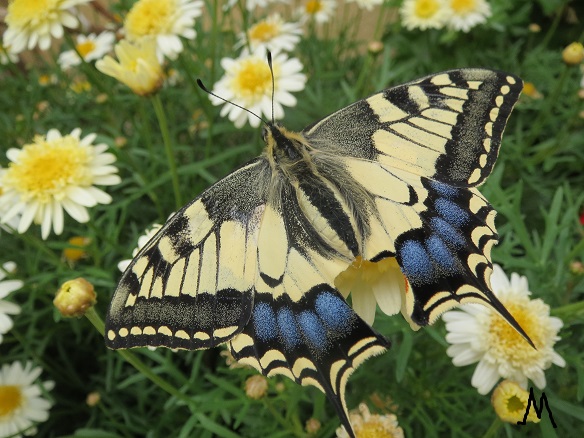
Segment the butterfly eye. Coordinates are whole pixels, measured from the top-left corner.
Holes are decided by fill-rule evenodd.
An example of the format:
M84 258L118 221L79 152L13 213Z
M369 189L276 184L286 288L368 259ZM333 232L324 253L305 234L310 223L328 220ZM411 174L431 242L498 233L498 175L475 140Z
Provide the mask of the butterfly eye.
M265 141L263 142L267 142L268 130L268 128L264 125L262 128L262 139Z

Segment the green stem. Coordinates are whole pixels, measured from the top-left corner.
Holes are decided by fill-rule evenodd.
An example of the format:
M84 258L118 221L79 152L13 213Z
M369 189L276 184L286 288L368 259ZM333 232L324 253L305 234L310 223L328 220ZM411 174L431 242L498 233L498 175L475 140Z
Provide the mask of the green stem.
M502 422L497 416L489 428L485 433L482 438L488 438L495 437L498 431L501 427L502 426Z
M151 99L159 124L162 135L172 181L175 199L175 204L177 210L183 205L180 189L177 168L172 142L171 140L166 117L159 94L154 94Z
M162 389L171 395L174 396L193 408L197 408L195 404L189 397L182 393L169 383L151 371L151 368L139 359L136 355L129 351L125 350L117 350L121 357L122 357L142 374ZM93 306L84 314L87 318L103 337L105 331L105 324Z

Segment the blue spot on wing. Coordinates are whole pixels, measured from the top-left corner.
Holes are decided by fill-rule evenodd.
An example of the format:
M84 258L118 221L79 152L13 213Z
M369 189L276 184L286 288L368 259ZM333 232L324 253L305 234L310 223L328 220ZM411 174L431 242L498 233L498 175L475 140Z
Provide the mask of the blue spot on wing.
M455 196L459 193L457 188L447 184L441 183L437 181L430 181L430 187L434 189L438 194L447 198L450 198Z
M435 263L448 270L448 271L452 271L456 269L456 263L450 251L445 244L437 235L433 234L428 238L426 242L426 246L431 257Z
M297 318L301 329L306 339L311 346L317 350L321 350L326 347L327 339L325 328L315 313L311 311L305 310L298 314Z
M466 240L464 235L460 231L456 229L449 223L441 218L435 217L430 220L430 225L433 230L445 241L452 246L456 248L463 248L466 244Z
M435 208L439 215L447 221L453 225L458 227L462 226L468 222L470 218L468 212L463 209L455 203L444 198L440 198L435 201Z
M345 301L339 297L328 292L322 292L317 296L315 303L315 309L318 315L329 328L338 331L347 330L353 315L353 311L348 306Z
M277 318L278 327L286 348L289 350L293 348L301 342L300 335L297 328L296 320L292 311L288 308L282 308L278 311Z
M407 277L412 283L425 282L430 282L433 275L432 263L426 250L419 241L412 240L407 240L396 250L401 258L401 264L402 270Z
M268 303L260 302L254 308L253 312L255 333L257 337L263 341L268 341L275 338L278 333L278 331L275 314L272 308Z

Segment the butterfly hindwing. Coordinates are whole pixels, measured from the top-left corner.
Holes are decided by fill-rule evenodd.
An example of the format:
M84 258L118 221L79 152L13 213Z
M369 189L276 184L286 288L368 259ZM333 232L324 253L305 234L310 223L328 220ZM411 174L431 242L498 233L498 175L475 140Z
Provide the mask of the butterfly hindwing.
M351 431L345 400L345 386L350 375L364 360L389 348L389 342L370 327L351 309L337 290L326 284L319 284L305 292L301 299L295 303L286 293L276 299L271 293L257 294L250 322L243 331L229 342L231 352L238 361L252 366L267 376L282 374L302 385L310 385L315 386L325 393L334 406L346 429Z

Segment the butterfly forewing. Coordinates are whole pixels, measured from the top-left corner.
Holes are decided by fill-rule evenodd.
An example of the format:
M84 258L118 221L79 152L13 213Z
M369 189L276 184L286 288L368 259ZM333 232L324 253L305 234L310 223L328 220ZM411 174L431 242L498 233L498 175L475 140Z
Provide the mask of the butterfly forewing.
M150 345L193 349L211 347L225 342L241 331L250 318L257 273L257 239L265 204L269 174L266 161L259 159L233 173L210 188L199 197L172 216L167 223L139 253L124 273L115 292L106 321L106 344L113 348L125 348ZM233 196L242 192L246 196Z
M491 172L497 156L505 124L522 89L522 81L513 75L484 69L465 69L440 73L383 91L346 107L307 128L303 132L311 146L316 150L314 161L319 172L326 175L332 160L343 170L337 172L342 185L354 186L353 180L359 184L358 197L369 200L360 203L369 212L362 226L362 255L368 260L378 260L387 256L395 256L411 286L411 293L407 294L407 307L414 321L422 326L433 322L441 313L463 302L482 302L492 306L525 336L524 332L491 292L489 280L492 269L490 251L498 238L494 223L495 212L485 199L472 187L481 184ZM362 188L370 196L362 196Z

